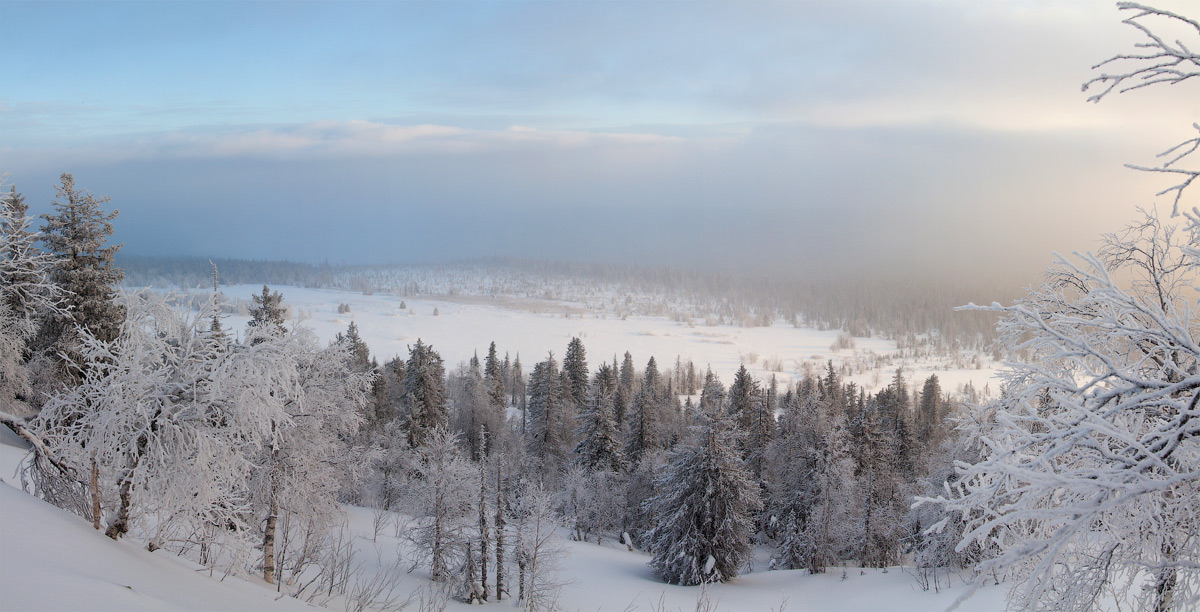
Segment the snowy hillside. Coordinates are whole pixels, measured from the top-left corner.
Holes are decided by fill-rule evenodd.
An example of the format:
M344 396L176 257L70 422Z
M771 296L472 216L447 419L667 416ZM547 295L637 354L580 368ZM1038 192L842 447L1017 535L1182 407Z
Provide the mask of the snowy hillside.
M84 520L17 490L12 473L25 454L20 442L6 429L0 430L0 461L4 483L0 485L0 543L0 610L310 610L314 607L279 595L262 582L210 575L183 558L164 551L150 553L131 541L115 542L95 531ZM756 571L728 583L701 588L664 585L646 564L650 556L640 552L630 552L608 540L602 545L569 541L559 535L567 554L561 566L561 579L565 584L559 609L570 611L689 611L697 608L697 597L707 597L714 611L909 611L946 609L965 589L957 580L951 590L921 591L912 575L899 568L837 571L811 577L806 571L764 571L765 561L755 563ZM375 536L372 510L346 506L347 517L363 566L364 581L384 573L397 582L392 604L407 603L406 609L419 610L422 596L434 601L432 584L421 571L405 574L392 567L404 545L390 526ZM1005 587L983 587L961 610L1003 611ZM512 601L494 602L482 607L442 599L448 610L513 609ZM343 610L342 600L330 602L330 609Z
M314 608L290 598L281 598L266 585L218 575L211 578L181 558L167 552L150 553L134 542L114 542L78 517L20 491L13 475L18 463L25 454L22 443L6 428L0 428L0 515L0 541L4 547L0 557L0 610L97 610L127 611L142 610L310 610Z

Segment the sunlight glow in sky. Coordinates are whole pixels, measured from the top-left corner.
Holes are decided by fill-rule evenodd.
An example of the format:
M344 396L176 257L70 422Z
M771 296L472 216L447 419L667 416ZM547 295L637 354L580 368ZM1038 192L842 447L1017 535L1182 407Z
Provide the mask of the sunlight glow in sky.
M1093 1L613 2L4 2L0 2L0 168L40 213L48 209L56 176L65 171L122 210L116 229L128 252L364 262L502 255L678 263L720 261L806 265L831 257L899 260L918 266L940 261L1045 263L1052 249L1088 248L1092 237L1132 219L1135 205L1152 205L1156 182L1120 168L1126 162L1144 163L1181 139L1200 114L1200 83L1113 97L1098 105L1086 104L1078 86L1093 75L1089 67L1138 41L1113 4ZM1186 14L1189 1L1161 3Z

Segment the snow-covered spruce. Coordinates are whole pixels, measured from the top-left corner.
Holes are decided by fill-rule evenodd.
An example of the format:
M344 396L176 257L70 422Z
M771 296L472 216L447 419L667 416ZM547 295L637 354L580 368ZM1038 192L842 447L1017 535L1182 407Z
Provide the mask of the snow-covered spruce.
M691 585L724 581L736 576L749 558L751 551L750 537L754 529L755 515L762 507L758 487L739 456L736 431L731 419L722 413L704 417L703 424L694 429L695 440L670 453L670 466L656 483L661 493L648 502L659 521L648 537L653 557L650 563L660 577L672 584Z

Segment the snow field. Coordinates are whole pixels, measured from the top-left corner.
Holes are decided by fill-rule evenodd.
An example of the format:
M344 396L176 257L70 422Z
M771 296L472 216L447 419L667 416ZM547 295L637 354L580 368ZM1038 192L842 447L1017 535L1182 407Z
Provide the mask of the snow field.
M364 341L381 363L398 355L407 358L408 346L419 338L439 351L450 373L474 354L485 355L490 342L495 341L500 355L520 356L526 373L551 350L560 361L571 338L579 337L586 347L589 369L594 371L601 361L619 360L627 350L640 370L653 355L660 371L675 367L676 357L693 362L700 377L709 366L728 385L741 364L766 384L774 374L782 388L800 379L805 362L819 374L832 358L836 368L848 362L851 374L846 378L873 393L890 383L897 363L904 363L905 377L913 387L935 372L944 391L952 392L969 382L982 391L987 385L996 392L995 367L953 369L938 360L896 360L896 342L878 338L855 338L855 349L831 350L839 331L796 327L780 322L768 327L752 327L691 325L664 317L634 315L622 318L612 313L586 309L573 302L525 298L418 298L272 285L271 290L281 293L294 318L311 328L326 342L355 322ZM229 300L247 300L263 286L246 284L220 287ZM225 328L236 334L244 333L248 315L228 315L224 320ZM855 362L871 363L873 356L893 357L891 364L856 373ZM340 303L350 305L349 313L337 313Z

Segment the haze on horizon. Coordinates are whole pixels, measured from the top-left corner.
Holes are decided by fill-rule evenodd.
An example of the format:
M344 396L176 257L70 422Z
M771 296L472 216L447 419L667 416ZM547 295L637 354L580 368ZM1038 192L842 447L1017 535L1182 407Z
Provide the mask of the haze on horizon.
M491 256L775 269L829 266L992 273L1041 270L1054 252L1093 248L1100 233L1118 230L1163 187L1161 178L1126 170L1123 163L1154 164L1154 155L1181 141L1200 113L1200 101L1163 87L1087 104L1079 86L1095 74L1089 68L1139 40L1113 4L1086 0L688 3L524 2L486 3L364 2L34 2L0 1L0 167L37 213L48 212L57 176L68 171L93 194L111 196L124 253L367 263L438 261ZM1151 3L1186 13L1186 0Z

